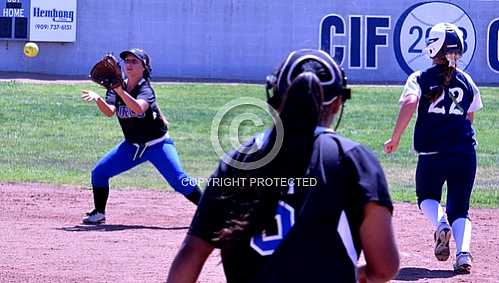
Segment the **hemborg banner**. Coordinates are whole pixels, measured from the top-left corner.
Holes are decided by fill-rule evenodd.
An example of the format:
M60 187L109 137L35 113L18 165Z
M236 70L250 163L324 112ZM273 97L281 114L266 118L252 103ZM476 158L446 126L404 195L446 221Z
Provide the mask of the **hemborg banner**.
M0 0L0 40L27 40L41 42L74 42L76 39L76 18L77 0L66 0L62 1L56 0Z
M76 39L76 0L66 0L62 1L54 0L31 0L30 23L30 41L37 41L60 42L74 42Z

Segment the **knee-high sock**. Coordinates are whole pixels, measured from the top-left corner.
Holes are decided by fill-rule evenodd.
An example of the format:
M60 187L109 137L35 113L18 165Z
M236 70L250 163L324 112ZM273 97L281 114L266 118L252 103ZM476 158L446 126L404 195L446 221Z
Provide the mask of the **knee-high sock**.
M435 229L437 229L440 224L441 223L445 223L447 222L445 214L443 209L439 202L435 200L431 199L426 199L421 202L420 207L423 213L432 223Z
M457 218L452 224L452 228L453 236L456 242L456 254L459 254L461 252L469 252L470 250L471 235L472 229L472 224L470 220L466 218Z
M93 188L94 205L96 210L101 213L105 214L105 210L109 194L109 189L107 188Z

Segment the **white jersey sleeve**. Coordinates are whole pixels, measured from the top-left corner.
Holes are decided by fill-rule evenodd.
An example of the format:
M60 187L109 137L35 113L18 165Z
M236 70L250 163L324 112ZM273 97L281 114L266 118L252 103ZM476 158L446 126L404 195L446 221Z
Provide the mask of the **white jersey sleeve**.
M470 75L464 72L462 72L471 86L474 95L473 98L472 102L468 110L468 113L476 112L477 111L483 107L483 104L481 98L480 92L478 87L473 80Z
M416 95L421 98L421 89L418 82L417 83L417 78L421 75L421 71L416 71L411 74L408 78L405 85L402 93L400 97L399 102L400 103L403 101L406 96L411 95Z

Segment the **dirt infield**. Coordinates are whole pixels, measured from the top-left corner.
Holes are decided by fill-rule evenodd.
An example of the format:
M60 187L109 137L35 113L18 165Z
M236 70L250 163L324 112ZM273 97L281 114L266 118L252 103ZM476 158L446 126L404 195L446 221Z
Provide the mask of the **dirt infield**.
M173 257L185 234L195 207L177 193L150 191L126 191L112 190L107 213L108 223L98 226L86 226L80 224L82 216L92 205L91 191L75 188L33 184L0 184L0 282L159 282L164 281ZM401 270L395 282L499 282L499 237L498 228L499 210L485 209L473 209L471 213L474 225L472 249L474 262L472 275L454 275L452 271L453 256L448 262L439 262L432 256L432 229L413 204L397 204L395 210L395 229L401 255ZM218 252L209 258L199 282L225 282Z

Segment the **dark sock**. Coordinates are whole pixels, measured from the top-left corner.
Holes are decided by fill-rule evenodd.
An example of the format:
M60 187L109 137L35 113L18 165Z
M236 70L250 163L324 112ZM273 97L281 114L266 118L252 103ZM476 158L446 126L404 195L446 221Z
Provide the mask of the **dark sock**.
M199 202L202 194L200 188L196 186L194 190L189 195L185 195L186 198L190 201L196 205L198 205Z
M107 188L94 188L93 191L95 209L99 212L105 214L105 210L109 194L109 189Z

